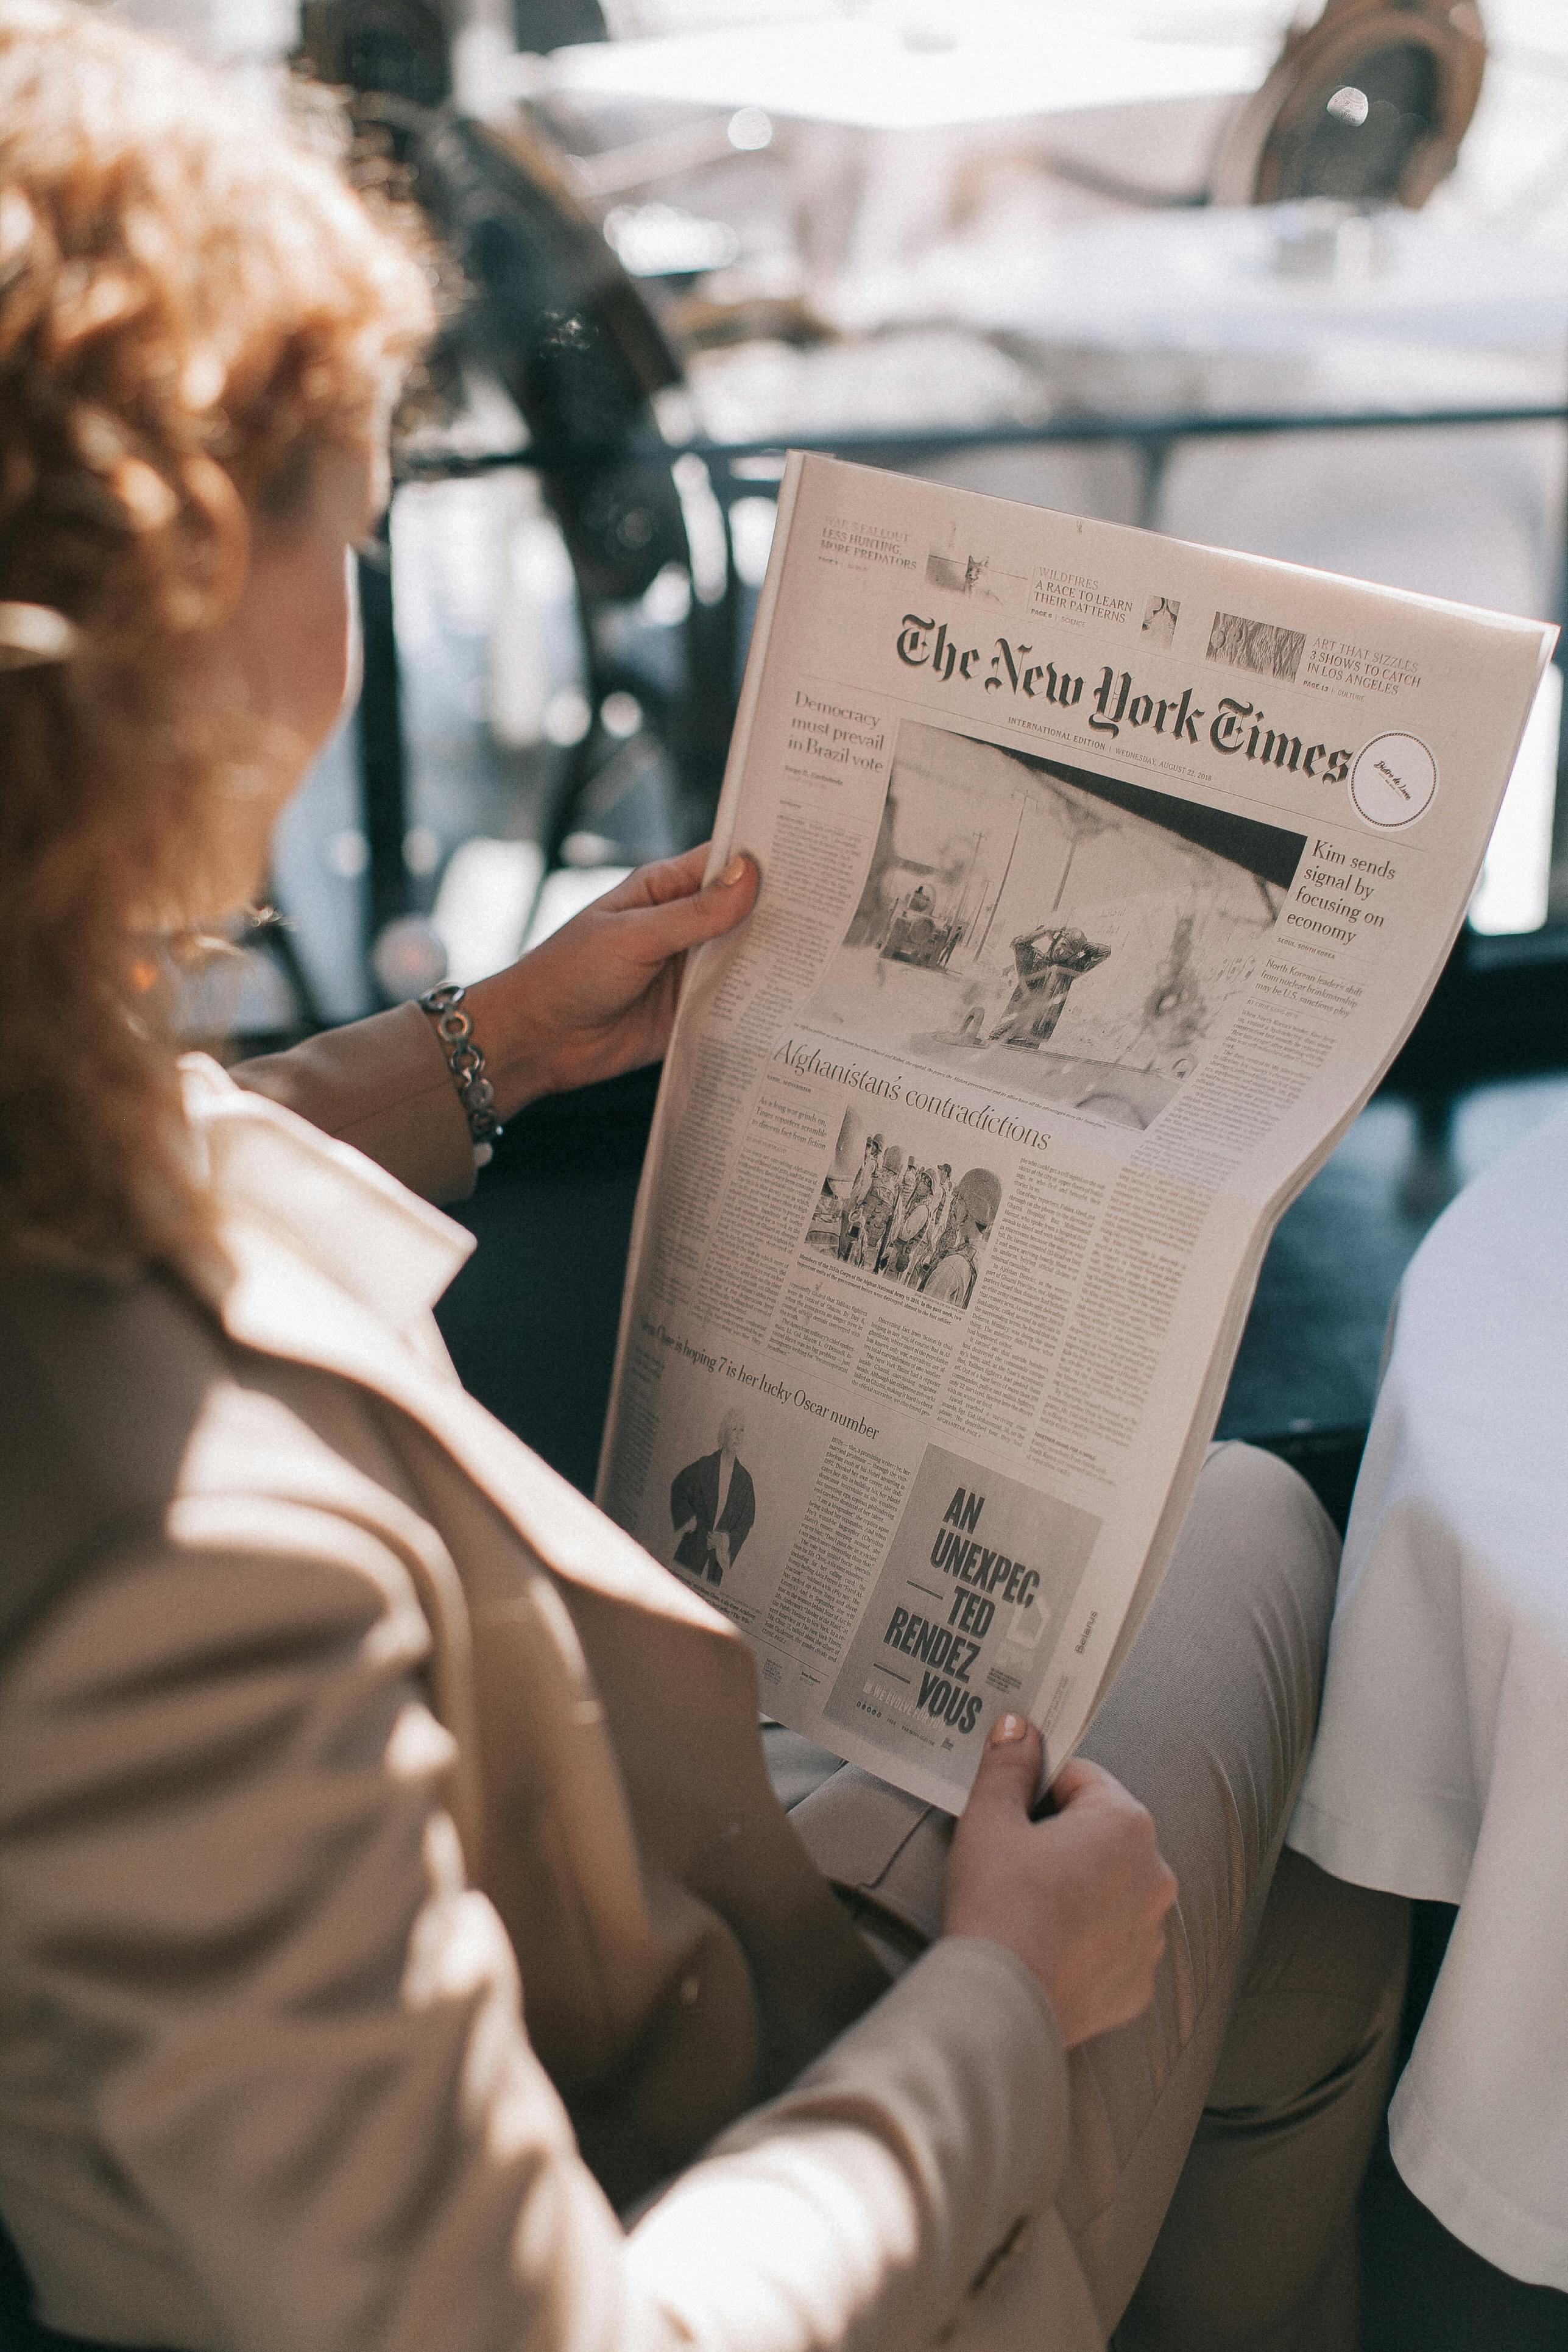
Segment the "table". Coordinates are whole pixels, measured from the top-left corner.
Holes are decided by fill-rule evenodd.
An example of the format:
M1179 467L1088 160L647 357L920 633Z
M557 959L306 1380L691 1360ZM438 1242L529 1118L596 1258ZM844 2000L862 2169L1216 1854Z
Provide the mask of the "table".
M1406 2183L1454 2236L1518 2279L1568 2290L1568 1118L1538 1130L1468 1187L1433 1229L1407 1271L1397 1305L1393 1343L1348 1531L1320 1733L1289 1841L1331 1872L1354 1882L1459 1906L1446 1960L1389 2116L1393 2156Z
M967 5L910 7L902 14L756 25L556 50L550 60L549 87L580 99L724 110L757 106L774 115L876 131L923 131L1181 99L1237 99L1257 89L1272 59L1278 39L1159 40L1121 34L1067 6L1042 6L1039 0L967 0Z
M762 25L731 24L698 33L564 47L513 68L511 86L547 108L651 156L677 127L744 110L762 110L782 130L774 156L787 167L794 236L813 294L913 257L973 208L974 170L981 158L1047 146L1091 169L1108 154L1131 154L1153 185L1182 190L1204 184L1217 139L1238 102L1261 84L1274 58L1278 37L1223 41L1138 38L1062 0L911 0L866 15Z

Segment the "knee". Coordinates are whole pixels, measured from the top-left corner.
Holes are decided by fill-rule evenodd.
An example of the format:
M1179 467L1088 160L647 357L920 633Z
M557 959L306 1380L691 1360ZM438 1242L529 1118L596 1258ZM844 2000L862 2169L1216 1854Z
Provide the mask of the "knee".
M1210 1559L1209 1577L1232 1575L1238 1595L1271 1612L1313 1665L1314 1680L1324 1655L1337 1587L1341 1549L1339 1535L1319 1500L1297 1471L1271 1453L1237 1440L1216 1444L1204 1466L1178 1548L1200 1544Z
M1301 1477L1275 1456L1244 1444L1215 1446L1203 1467L1160 1592L1106 1702L1103 1737L1128 1719L1135 1748L1147 1737L1136 1728L1152 1708L1168 1715L1179 1692L1184 1741L1203 1748L1230 1787L1266 1792L1267 1801L1255 1823L1258 1861L1268 1848L1303 1768L1315 1728L1338 1571L1339 1542L1331 1524Z
M1301 1475L1274 1453L1242 1440L1217 1441L1211 1448L1201 1471L1191 1517L1204 1508L1269 1527L1282 1553L1300 1552L1309 1575L1334 1577L1340 1554L1340 1538L1325 1510Z
M1410 1906L1405 1898L1335 1878L1288 1846L1281 1854L1207 2105L1211 2115L1251 2117L1261 2131L1283 2132L1338 2101L1363 2100L1373 2121L1381 2115L1400 2024L1410 1948Z
M1191 2152L1118 2347L1203 2347L1203 2352L1353 2341L1353 2206L1382 2120L1394 2069L1408 1949L1409 1906L1402 1899L1335 1880L1288 1850L1282 1858Z

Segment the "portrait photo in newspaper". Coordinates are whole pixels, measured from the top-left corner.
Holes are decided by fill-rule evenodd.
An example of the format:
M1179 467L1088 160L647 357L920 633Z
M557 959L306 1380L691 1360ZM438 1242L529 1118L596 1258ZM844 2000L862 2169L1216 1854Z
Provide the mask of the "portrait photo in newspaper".
M649 1552L748 1635L759 1650L770 1705L826 1684L838 1666L860 1605L901 1511L909 1476L883 1426L805 1366L765 1370L763 1357L740 1363L679 1343L658 1346L654 1384L654 1429L644 1472L617 1489L616 1516Z
M738 1405L730 1405L720 1414L712 1450L695 1457L678 1471L670 1485L669 1507L675 1549L673 1564L717 1586L733 1568L755 1520L755 1487L751 1474L739 1455L748 1438L745 1414Z
M780 1506L781 1477L813 1476L821 1440L767 1399L742 1393L731 1380L683 1355L669 1350L658 1370L658 1428L638 1507L636 1530L647 1549L726 1613L747 1624L759 1619L780 1567L774 1549L781 1542L786 1552L794 1531Z
M968 1308L1002 1201L1003 1181L993 1169L970 1163L945 1131L904 1111L890 1111L878 1122L853 1103L844 1112L832 1166L826 1174L806 1238L807 1248L826 1254L833 1262L868 1273L942 1305Z
M1247 986L1288 896L1307 842L1304 835L1251 817L909 719L901 725L868 873L843 941L805 1012L813 1025L1025 1101L1058 1103L1106 1124L1146 1129L1193 1073L1211 1029Z

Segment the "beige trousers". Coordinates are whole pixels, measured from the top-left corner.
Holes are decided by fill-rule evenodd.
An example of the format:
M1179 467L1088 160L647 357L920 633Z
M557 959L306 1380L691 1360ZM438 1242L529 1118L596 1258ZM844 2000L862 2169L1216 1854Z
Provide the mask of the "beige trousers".
M1152 2005L1142 2018L1072 2053L1072 2147L1058 2208L1103 2328L1120 2352L1354 2352L1356 2336L1355 2199L1388 2095L1406 1965L1409 1913L1403 1900L1335 1881L1281 1845L1315 1726L1340 1548L1328 1521L1300 1480L1272 1456L1236 1444L1212 1452L1160 1595L1082 1748L1149 1806L1181 1892ZM767 1734L775 1782L787 1803L879 1806L909 1804L788 1733ZM908 1834L880 1882L857 1890L873 1927L884 1904L906 1920L934 1902L948 1829L915 1807Z

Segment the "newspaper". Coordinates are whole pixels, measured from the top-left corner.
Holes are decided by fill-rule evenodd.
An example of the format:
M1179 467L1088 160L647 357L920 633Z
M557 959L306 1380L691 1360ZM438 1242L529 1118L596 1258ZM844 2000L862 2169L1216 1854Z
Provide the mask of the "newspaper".
M668 1053L638 1201L599 1491L607 1511L750 1638L768 1714L928 1801L959 1810L992 1719L1011 1708L1042 1727L1051 1769L1074 1748L1150 1603L1193 1493L1272 1225L1361 1108L1417 1017L1460 925L1555 632L1539 625L816 457L790 459L713 841L715 869L741 846L758 856L764 887L750 925L693 958Z

